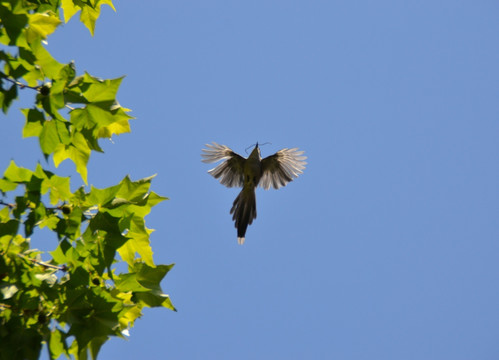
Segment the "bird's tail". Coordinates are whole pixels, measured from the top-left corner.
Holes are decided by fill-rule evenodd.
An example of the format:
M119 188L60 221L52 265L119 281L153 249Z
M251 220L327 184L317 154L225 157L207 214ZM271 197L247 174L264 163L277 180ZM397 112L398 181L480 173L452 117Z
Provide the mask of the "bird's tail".
M255 189L253 188L249 189L244 187L236 198L230 211L230 214L233 214L233 219L235 222L235 226L237 229L238 243L241 245L245 242L245 235L247 228L257 216L256 206L256 202Z

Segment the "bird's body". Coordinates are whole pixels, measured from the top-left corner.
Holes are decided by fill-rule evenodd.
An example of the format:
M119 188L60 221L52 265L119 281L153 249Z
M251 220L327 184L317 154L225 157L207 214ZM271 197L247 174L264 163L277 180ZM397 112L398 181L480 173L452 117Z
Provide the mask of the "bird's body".
M240 244L244 243L247 226L250 225L257 215L256 206L256 196L255 191L261 178L262 172L261 158L257 146L255 148L248 158L244 161L243 174L244 177L242 190L236 198L230 211L233 216L237 230L238 242Z
M213 143L213 145L207 144L208 149L203 149L203 162L210 163L225 160L220 164L208 172L227 187L242 187L241 191L234 201L230 212L233 216L237 230L238 243L243 244L245 240L245 235L247 228L257 216L255 188L259 185L267 190L271 186L276 189L285 185L300 174L306 165L304 153L295 149L283 149L271 156L261 159L260 150L257 143L247 160L236 153L226 146Z

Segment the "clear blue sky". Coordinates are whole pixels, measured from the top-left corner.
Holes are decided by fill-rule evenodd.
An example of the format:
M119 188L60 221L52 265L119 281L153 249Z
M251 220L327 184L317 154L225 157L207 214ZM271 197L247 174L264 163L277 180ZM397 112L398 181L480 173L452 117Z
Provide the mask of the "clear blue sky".
M157 173L153 190L172 199L156 207L147 219L157 263L177 263L162 285L179 312L148 308L131 332L129 341L114 339L102 349L101 359L454 359L499 359L499 40L498 1L164 1L150 2L116 1L117 14L105 7L93 39L75 18L49 38L49 49L61 63L75 59L78 70L107 78L127 75L119 93L120 104L133 110L133 132L102 143L106 154L94 154L89 165L89 182L98 188L113 185L129 173L134 180ZM225 188L205 172L211 168L199 160L202 147L214 140L245 156L244 149L257 141L273 143L262 147L264 157L284 147L300 147L309 158L304 174L281 190L257 191L258 218L248 230L245 246L238 246L229 210L238 190ZM37 160L43 161L34 139L19 140L23 119L14 108L2 122L1 170L13 157L20 166L33 167ZM61 165L62 173L74 173L72 164Z

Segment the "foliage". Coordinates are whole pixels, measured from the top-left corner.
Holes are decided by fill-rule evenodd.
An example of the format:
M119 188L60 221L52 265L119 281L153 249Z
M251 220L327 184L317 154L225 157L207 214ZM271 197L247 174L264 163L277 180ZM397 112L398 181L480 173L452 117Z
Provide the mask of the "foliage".
M145 307L164 307L175 310L168 296L162 293L160 282L173 265L154 265L149 238L152 231L146 227L144 219L153 206L166 199L149 190L152 178L133 181L127 176L117 185L102 189L91 186L89 192L83 186L72 192L69 177L60 177L38 164L34 170L20 167L12 160L0 181L0 359L38 359L44 343L53 359L63 355L79 359L96 358L100 348L112 336L124 336ZM32 108L21 110L26 119L23 137L37 137L45 160L52 159L56 168L66 158L73 162L83 181L87 184L87 165L92 151L103 152L97 140L129 132L129 110L120 106L115 97L122 79L103 80L86 73L77 77L74 63L64 64L57 62L43 46L43 41L62 23L60 12L66 22L80 10L80 19L92 34L103 3L115 9L110 0L0 0L0 107L6 115L21 89L28 89L37 93ZM44 252L30 247L30 236L44 237L49 232L55 233L58 243L54 251ZM117 266L129 269L118 273Z

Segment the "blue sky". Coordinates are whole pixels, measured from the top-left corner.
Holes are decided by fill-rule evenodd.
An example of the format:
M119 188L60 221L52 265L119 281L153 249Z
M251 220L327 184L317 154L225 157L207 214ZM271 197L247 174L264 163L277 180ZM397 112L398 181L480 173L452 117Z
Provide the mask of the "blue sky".
M93 39L75 18L49 38L48 48L60 62L76 61L77 70L105 78L127 75L119 93L120 104L133 110L132 133L102 143L105 154L94 154L89 164L89 182L98 188L113 185L129 174L134 180L154 174L153 190L172 199L157 206L147 218L148 226L156 230L151 240L157 263L177 263L163 283L179 312L148 308L131 332L129 342L114 338L102 350L101 359L389 359L497 359L499 355L499 196L498 189L499 82L498 3L494 1L348 1L189 1L144 3L116 1L117 14L105 7ZM228 146L240 154L257 141L272 143L261 148L263 157L285 147L298 147L306 152L308 164L304 174L281 190L257 191L258 219L248 228L245 246L238 246L229 210L239 190L225 188L205 172L212 166L201 163L201 148L212 140ZM20 166L33 167L41 159L35 139L18 140L24 120L14 107L3 121L0 166L4 170L12 157ZM61 174L74 174L74 166L68 163L60 166Z

